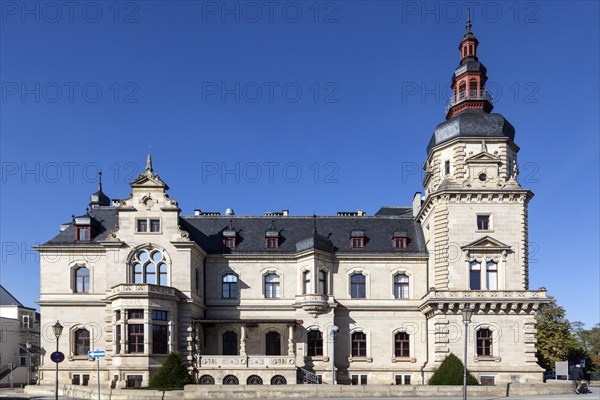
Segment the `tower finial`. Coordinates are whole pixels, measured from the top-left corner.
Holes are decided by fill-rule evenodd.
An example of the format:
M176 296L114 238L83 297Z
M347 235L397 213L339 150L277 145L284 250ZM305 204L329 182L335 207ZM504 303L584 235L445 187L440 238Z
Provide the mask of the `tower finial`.
M98 190L101 191L102 191L102 173L101 169L98 173Z
M316 214L313 214L313 235L316 235L317 233L317 227L316 218L317 218Z
M466 26L467 33L471 33L471 28L472 26L471 21L470 6L468 6L468 16Z
M153 172L152 163L151 155L152 154L148 153L147 158L146 167L146 171Z

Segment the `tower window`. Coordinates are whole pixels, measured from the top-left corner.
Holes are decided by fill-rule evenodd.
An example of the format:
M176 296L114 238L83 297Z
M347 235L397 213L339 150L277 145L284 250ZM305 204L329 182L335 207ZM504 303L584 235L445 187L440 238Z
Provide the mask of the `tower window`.
M319 271L319 293L325 295L327 294L327 272L323 271Z
M308 294L312 292L311 283L311 276L310 271L304 271L303 274L303 294Z
M491 229L490 224L490 215L478 215L477 218L477 229L481 231L487 231Z
M450 161L448 160L446 160L444 166L444 171L445 175L449 175L450 173Z

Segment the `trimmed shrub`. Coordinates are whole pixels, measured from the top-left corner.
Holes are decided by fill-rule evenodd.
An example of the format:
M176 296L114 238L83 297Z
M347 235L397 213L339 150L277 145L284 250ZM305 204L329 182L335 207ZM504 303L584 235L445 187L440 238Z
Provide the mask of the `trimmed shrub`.
M430 385L463 385L463 371L464 366L460 359L457 358L454 354L450 353L444 360L438 369L434 373L427 383ZM467 385L477 385L479 384L476 378L470 374L467 369Z
M149 388L162 389L183 389L184 385L192 383L192 379L188 373L179 352L174 352L169 354L165 362L155 375L151 377L149 384Z

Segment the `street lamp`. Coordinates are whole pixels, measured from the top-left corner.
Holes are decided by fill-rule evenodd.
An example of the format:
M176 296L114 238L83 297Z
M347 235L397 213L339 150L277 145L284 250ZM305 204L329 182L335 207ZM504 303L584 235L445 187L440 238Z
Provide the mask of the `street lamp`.
M29 385L31 384L32 376L32 362L31 351L32 345L30 341L29 340L26 344L26 350L28 354L28 376L27 385Z
M464 360L463 383L463 400L467 400L467 359L468 337L468 326L471 321L473 310L467 304L462 312L463 322L465 327L464 334Z
M332 339L331 344L332 342L332 385L335 385L335 336L338 332L339 331L339 327L337 325L333 325L331 328L330 334Z
M63 326L59 323L58 319L57 322L52 326L53 332L56 338L56 350L58 353L59 349L59 338L62 334ZM55 400L58 400L58 381L59 383L58 376L58 362L56 362L56 370L55 391Z

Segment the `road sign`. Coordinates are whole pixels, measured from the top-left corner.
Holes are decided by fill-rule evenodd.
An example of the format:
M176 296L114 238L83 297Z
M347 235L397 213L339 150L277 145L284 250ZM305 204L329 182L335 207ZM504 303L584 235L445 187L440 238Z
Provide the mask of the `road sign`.
M50 358L53 362L58 363L63 362L65 357L63 353L59 351L54 351L56 352L51 353Z
M88 358L102 358L106 356L106 351L104 350L94 350L92 351L88 351Z

